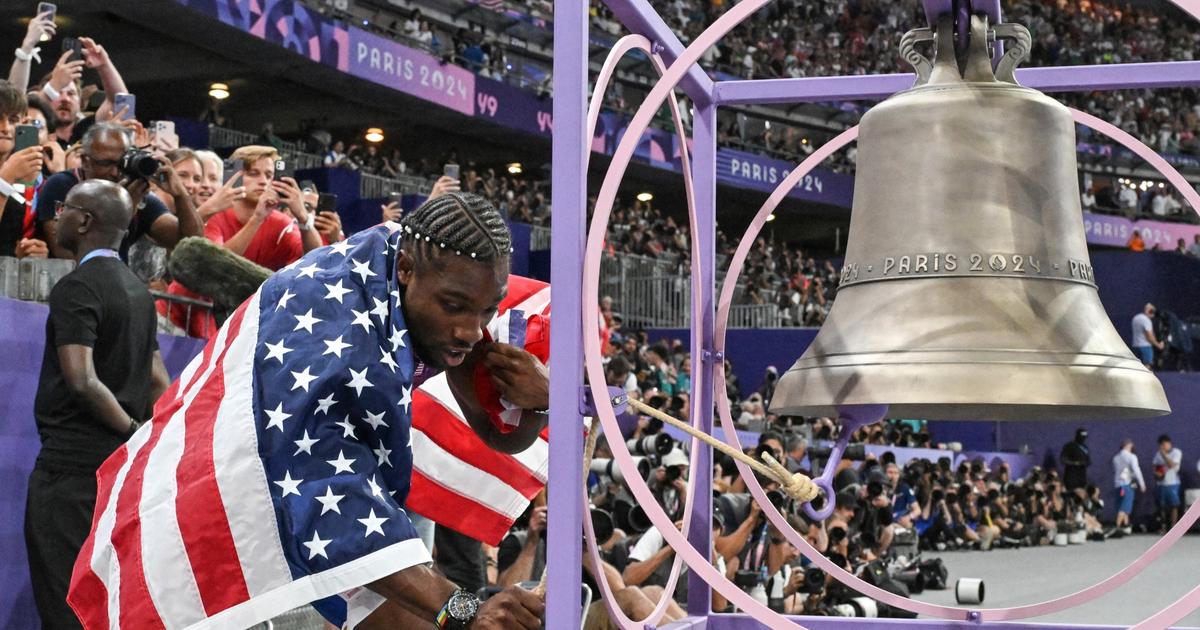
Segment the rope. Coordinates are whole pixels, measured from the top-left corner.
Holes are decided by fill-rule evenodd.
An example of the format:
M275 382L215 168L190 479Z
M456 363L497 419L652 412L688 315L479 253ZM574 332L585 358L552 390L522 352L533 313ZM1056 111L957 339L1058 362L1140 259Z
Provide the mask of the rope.
M791 473L769 453L762 453L763 462L758 461L726 443L692 427L688 424L630 397L628 404L637 411L658 419L675 427L702 441L732 458L745 464L761 475L778 483L786 494L795 500L805 502L817 497L819 490L809 477L799 473Z

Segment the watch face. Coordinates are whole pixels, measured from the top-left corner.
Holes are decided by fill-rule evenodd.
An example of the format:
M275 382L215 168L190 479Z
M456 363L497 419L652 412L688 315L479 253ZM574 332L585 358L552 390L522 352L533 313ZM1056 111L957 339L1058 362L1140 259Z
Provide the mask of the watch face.
M479 606L479 599L473 595L461 591L454 594L451 598L448 605L448 611L451 617L459 621L469 621L474 618Z

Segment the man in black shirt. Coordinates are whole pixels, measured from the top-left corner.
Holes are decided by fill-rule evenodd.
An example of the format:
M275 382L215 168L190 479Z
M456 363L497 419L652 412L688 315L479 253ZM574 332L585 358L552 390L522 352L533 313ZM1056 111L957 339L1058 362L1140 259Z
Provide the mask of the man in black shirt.
M1086 445L1087 431L1080 427L1076 432L1074 441L1067 443L1062 449L1060 457L1064 467L1063 481L1067 490L1072 491L1078 488L1083 488L1088 484L1087 477L1087 470L1091 463L1089 450Z
M171 214L162 201L149 192L149 184L143 179L130 179L123 175L119 166L122 157L131 147L127 129L115 123L98 123L89 129L82 139L82 168L78 171L62 171L46 180L39 192L37 207L37 220L51 245L52 254L58 258L71 258L71 254L56 243L57 222L55 214L56 206L79 181L102 180L122 183L132 196L135 204L135 211L118 248L121 260L127 260L129 246L147 233L160 246L170 248L187 236L203 236L203 224L186 190L168 162L160 159L160 185L173 196L176 214Z
M142 282L118 259L116 251L132 215L130 195L121 187L105 180L83 182L71 190L57 212L57 246L74 254L79 266L52 289L43 363L34 407L42 447L30 477L25 520L25 533L34 597L45 628L80 628L80 624L65 602L74 562L88 534L95 505L97 468L139 427L139 421L150 418L153 403L169 384L156 341L156 314L153 300Z

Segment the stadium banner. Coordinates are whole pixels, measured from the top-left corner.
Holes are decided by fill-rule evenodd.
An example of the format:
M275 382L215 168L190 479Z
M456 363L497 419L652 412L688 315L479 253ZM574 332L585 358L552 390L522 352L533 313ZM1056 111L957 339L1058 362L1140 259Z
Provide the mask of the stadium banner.
M1084 223L1087 241L1090 245L1098 245L1122 247L1127 246L1135 230L1139 232L1148 251L1157 246L1160 250L1167 251L1174 250L1179 239L1183 239L1189 247L1200 232L1200 225L1194 225L1148 220L1131 220L1125 217L1084 212Z
M734 149L720 148L717 153L717 179L720 183L767 192L773 191L795 166L795 164L772 158ZM794 197L805 200L849 208L853 197L854 180L852 176L821 169L815 169L803 177L790 194Z
M475 74L458 66L442 62L429 54L406 47L395 41L354 28L350 28L350 61L348 73L462 113L471 117L475 112Z
M553 101L549 98L539 98L535 93L488 78L475 76L475 105L474 114L476 118L528 133L550 138L553 128L552 105Z
M349 70L350 40L350 29L345 24L330 19L293 0L174 0L179 4L266 41L278 45L318 63L333 67L344 72Z

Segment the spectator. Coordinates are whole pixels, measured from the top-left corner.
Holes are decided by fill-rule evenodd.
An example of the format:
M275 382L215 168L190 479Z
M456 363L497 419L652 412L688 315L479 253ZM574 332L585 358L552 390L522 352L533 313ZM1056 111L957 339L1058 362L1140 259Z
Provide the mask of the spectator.
M1194 240L1192 244L1188 247L1187 253L1194 257L1200 258L1200 233L1194 235Z
M342 167L346 165L347 157L345 153L345 144L340 140L336 140L323 158L323 164L327 167Z
M241 161L244 196L234 200L230 207L213 215L204 227L205 236L233 252L269 269L278 270L300 258L303 253L320 246L320 236L314 228L315 216L304 208L299 187L293 178L275 179L274 164L279 155L273 148L253 145L240 148L233 153L233 159Z
M30 20L20 47L15 51L14 60L7 79L19 92L25 92L28 88L32 61L39 51L38 45L42 38L51 39L56 33L56 27L53 17L53 12L44 12L35 16Z
M177 213L172 215L161 200L149 191L149 184L146 179L129 177L120 171L121 158L130 150L131 140L127 128L113 123L100 123L91 127L82 140L82 167L78 170L65 170L48 178L39 192L37 208L37 220L50 242L55 258L70 258L70 253L55 245L57 231L56 206L78 182L99 179L115 182L122 181L138 208L119 249L122 259L128 260L129 247L142 236L149 235L157 245L168 248L174 247L183 237L203 235L203 225L188 195L173 168L165 159L160 159L160 170L167 183L164 187L171 196Z
M44 257L48 254L45 242L31 238L32 234L27 234L28 215L24 191L24 186L33 184L40 175L44 162L44 154L41 146L35 146L14 152L16 126L26 114L27 108L25 96L9 82L0 80L0 198L3 202L0 206L0 256L27 256Z
M1112 460L1112 466L1114 470L1114 484L1117 508L1116 527L1126 535L1131 534L1130 521L1130 515L1134 507L1136 490L1145 491L1146 485L1139 466L1137 457L1134 453L1134 444L1132 439L1127 438L1122 441L1121 448Z
M1182 238L1177 240L1177 245L1174 251L1174 253L1185 255L1188 253L1187 247L1186 240Z
M1180 478L1179 474L1183 456L1180 449L1173 447L1170 437L1165 434L1158 437L1158 448L1152 461L1156 483L1156 501L1159 512L1162 518L1162 527L1164 531L1175 525L1179 518L1179 511L1181 503L1180 494Z
M82 47L83 63L67 61L68 53L64 53L52 74L44 80L42 91L52 100L57 119L55 123L55 133L60 145L64 149L81 138L89 125L81 124L81 95L83 88L79 81L83 67L96 70L99 75L105 99L95 114L94 121L99 122L111 119L122 113L113 110L115 94L129 93L120 74L112 63L106 50L89 37L80 37L79 41Z
M1127 244L1128 250L1135 252L1145 252L1145 243L1138 230L1134 230L1130 239Z
M105 180L90 180L76 185L58 205L62 229L56 233L61 249L72 254L79 266L57 283L51 294L44 358L34 410L42 446L30 478L25 521L25 532L34 596L43 625L56 628L78 627L77 619L65 601L75 559L90 529L96 497L96 469L151 415L151 405L169 384L155 340L156 320L153 302L145 287L118 259L117 249L132 218L132 198L124 188Z
M1131 345L1135 354L1147 368L1152 368L1154 360L1154 348L1160 351L1164 350L1164 343L1156 338L1154 331L1153 318L1156 312L1155 306L1148 302L1144 307L1143 312L1134 316L1132 322L1132 338Z
M1063 446L1060 456L1064 467L1064 483L1067 490L1072 491L1087 486L1087 470L1091 463L1090 452L1086 444L1088 432L1081 427L1076 430L1074 439Z
M1090 212L1095 210L1097 203L1096 197L1092 190L1090 189L1085 189L1081 196L1081 204L1083 212Z

